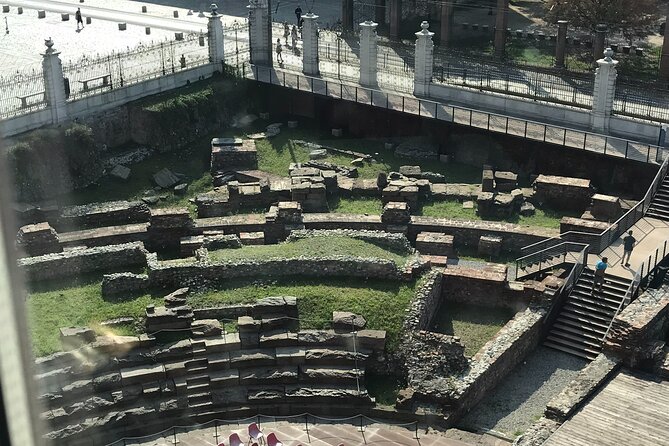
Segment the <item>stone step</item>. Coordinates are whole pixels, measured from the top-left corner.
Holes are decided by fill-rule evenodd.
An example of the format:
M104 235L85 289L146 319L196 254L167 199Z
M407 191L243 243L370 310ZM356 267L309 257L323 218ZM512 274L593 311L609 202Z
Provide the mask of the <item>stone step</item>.
M602 293L599 292L599 286L596 287L598 295L597 298L601 298L600 297L603 292L604 296L609 299L613 302L620 303L620 301L624 299L627 290L623 291L618 288L615 288L605 282L602 287ZM575 286L574 290L588 295L592 295L592 288L593 288L591 280L579 280Z
M195 385L205 383L209 383L210 379L209 375L207 374L199 374L197 375L192 375L186 376L186 380L188 385Z
M614 317L612 315L608 316L601 315L600 313L594 312L588 309L575 305L571 303L567 303L563 308L563 312L568 312L582 316L587 318L594 322L608 325Z
M660 220L667 221L669 220L669 213L665 213L657 210L651 206L651 208L647 211L646 216L653 218L655 218Z
M589 292L573 291L569 296L568 301L576 301L585 303L590 306L599 308L603 311L611 311L616 312L619 306L620 301L614 301L611 299L603 298L599 296L595 297Z
M602 345L601 341L598 342L587 336L578 335L566 330L559 329L555 327L549 331L549 336L558 337L564 338L596 349L601 349Z
M575 349L550 341L546 341L542 344L545 346L567 353L593 361L597 355L593 355L583 351L579 349Z
M307 382L329 383L333 384L337 383L356 382L357 380L364 381L364 369L355 369L354 367L334 366L319 366L315 367L309 366L302 366L300 369L300 382Z
M593 332L558 322L553 325L553 329L561 331L563 333L568 332L580 337L583 339L587 338L589 340L593 342L601 344L603 335L598 335Z
M197 393L189 395L188 396L188 401L189 407L203 403L207 403L211 404L211 394L208 392L200 392L202 393Z
M185 365L186 369L190 371L191 369L196 368L200 368L204 367L206 368L208 364L208 362L207 358L196 358L198 359L193 359L186 362Z
M553 343L561 345L566 346L575 350L579 350L587 354L592 355L595 357L600 353L602 347L593 347L589 346L581 341L573 341L563 338L556 337L552 335L547 336L547 340Z
M605 274L605 281L609 286L625 291L629 286L631 280L626 279L616 276L609 274ZM578 280L585 280L591 283L594 277L594 274L592 270L588 270L584 270Z
M577 320L573 320L569 318L564 317L563 318L561 314L557 319L557 321L563 324L574 327L579 329L588 331L592 333L596 336L597 334L603 338L605 333L606 333L606 329L603 329L597 326L593 326L587 323L581 322Z
M560 313L560 317L566 318L578 321L604 330L605 332L608 328L609 324L598 320L594 320L588 316L576 313L570 310L564 310Z
M188 384L186 389L190 392L208 392L210 388L211 387L209 382L205 382L207 383L193 384Z

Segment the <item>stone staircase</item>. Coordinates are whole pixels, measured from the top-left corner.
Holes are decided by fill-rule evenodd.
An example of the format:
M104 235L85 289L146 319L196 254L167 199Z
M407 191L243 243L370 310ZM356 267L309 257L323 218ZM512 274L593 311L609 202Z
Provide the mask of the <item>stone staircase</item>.
M663 179L663 180L658 190L652 199L650 207L646 213L646 216L666 221L669 221L669 175Z
M546 346L587 359L592 360L600 353L606 332L620 305L630 284L630 280L607 274L601 293L596 290L591 294L594 275L592 270L586 269L582 273L567 299L551 329L544 343Z
M209 364L207 356L206 344L204 339L192 340L193 359L185 362L186 376L186 387L188 394L188 408L200 410L212 405L210 385Z

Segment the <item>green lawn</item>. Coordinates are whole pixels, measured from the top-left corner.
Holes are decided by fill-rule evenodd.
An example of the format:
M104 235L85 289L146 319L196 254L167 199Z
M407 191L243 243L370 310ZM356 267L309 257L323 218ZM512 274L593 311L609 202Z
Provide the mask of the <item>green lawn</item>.
M440 308L435 320L434 331L460 337L465 347L465 354L470 357L475 354L514 316L513 311L502 308L486 307L449 302L444 302Z
M330 212L344 214L358 214L381 215L383 208L383 204L380 199L372 198L345 198L335 197L329 200L329 204Z
M384 280L345 279L286 279L262 283L256 280L229 280L221 288L190 296L189 301L194 308L207 307L223 304L249 303L263 297L288 295L298 297L298 306L302 328L329 328L332 311L352 311L363 315L368 321L367 328L388 330L388 347L394 349L398 342L405 310L414 295L414 283L403 283ZM42 283L39 289L31 292L27 301L33 349L38 357L61 350L58 328L72 326L90 326L104 333L97 324L108 319L125 316L139 318L143 316L145 308L148 304L162 305L162 298L167 292L139 296L126 300L104 300L100 291L100 277L90 278L66 285L55 283ZM140 327L125 327L108 331L117 334L137 334L142 331ZM223 321L228 331L236 330L236 321Z
M346 237L334 236L327 237L323 236L272 245L246 246L236 249L225 249L210 251L209 255L212 261L216 262L255 259L286 258L294 258L302 256L311 257L318 257L340 255L344 255L367 258L377 258L391 260L400 265L404 264L408 257L406 253L395 252L369 242Z

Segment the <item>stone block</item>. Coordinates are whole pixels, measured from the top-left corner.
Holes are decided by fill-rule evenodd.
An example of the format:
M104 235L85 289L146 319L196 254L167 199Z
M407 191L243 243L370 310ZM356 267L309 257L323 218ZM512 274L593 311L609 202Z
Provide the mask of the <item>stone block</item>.
M498 257L500 254L502 246L502 238L497 236L481 236L479 240L478 249L478 254L483 256L490 257Z
M482 192L486 192L490 193L494 192L495 188L494 187L494 174L492 170L483 170L482 177Z
M406 225L412 220L409 211L409 205L405 202L388 202L384 207L381 218L382 222L387 225Z
M69 17L69 13L61 13L61 21L69 21L70 15ZM2 8L4 9L4 7ZM6 11L2 11L4 12Z
M520 215L527 217L535 215L536 211L536 210L535 206L528 202L524 202L521 206L520 211Z
M401 166L399 170L400 174L408 177L417 178L421 178L421 174L422 174L420 166Z
M121 31L125 31L127 28L127 24L124 22L118 24L118 29Z
M211 161L211 173L220 171L240 169L249 169L253 170L257 169L258 164L257 159L257 151L255 141L250 139L244 141L239 145L235 139L231 145L223 145L222 139L212 140Z
M37 13L38 19L41 19L46 17L46 13L45 10L38 10Z
M187 296L189 292L189 287L183 287L169 294L163 298L166 307L170 308L181 307L186 305L187 301Z
M265 243L264 236L264 232L241 232L239 236L240 242L244 245L264 245Z
M147 274L137 274L127 272L123 273L105 274L102 279L101 290L103 298L120 296L127 297L145 291L149 286L149 279Z
M86 17L85 21L87 25L90 25L92 23L92 19L89 15L89 17Z
M361 167L364 165L364 161L366 161L362 158L357 158L353 160L350 163L352 166Z
M333 329L338 332L347 332L361 330L366 326L366 320L363 316L349 312L344 312L336 311L332 313L332 321Z
M125 166L119 164L119 165L114 166L114 168L110 171L110 175L113 177L118 178L124 181L128 179L131 173L131 169Z
M572 217L563 217L560 221L560 233L563 233L572 231L599 234L608 229L609 223L592 220L588 220Z
M64 351L76 349L84 345L94 342L96 339L96 335L94 331L87 327L68 327L64 328L60 328L60 339Z
M416 249L421 253L442 256L450 256L454 255L453 248L454 237L451 235L447 235L442 233L428 232L422 232L417 235L416 242Z
M586 179L544 175L539 175L533 184L535 192L535 197L538 202L546 204L555 209L580 211L584 211L590 203L593 192L590 180Z
M17 246L30 256L37 256L52 253L62 252L63 250L60 244L58 234L47 222L37 223L38 224L27 225L20 228L17 235Z
M215 319L203 319L201 320L194 320L191 324L191 329L194 337L207 337L220 336L222 333L222 329L220 321Z
M181 183L174 187L174 194L178 196L182 196L187 194L188 188L188 184L186 183Z
M314 149L309 152L309 159L312 160L316 160L323 159L327 158L328 154L328 153L326 149Z
M518 180L518 175L512 172L496 171L494 175L496 190L500 192L510 192L517 188Z
M592 198L592 214L597 220L608 221L615 221L622 213L622 209L619 197L600 194L595 194Z
M261 326L261 321L250 316L240 316L237 321L237 325L240 333L259 333Z

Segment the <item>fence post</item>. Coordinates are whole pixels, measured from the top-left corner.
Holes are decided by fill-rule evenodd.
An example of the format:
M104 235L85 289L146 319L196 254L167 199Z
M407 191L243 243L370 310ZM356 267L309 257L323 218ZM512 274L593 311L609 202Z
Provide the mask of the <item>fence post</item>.
M414 95L419 96L428 96L429 92L429 88L433 72L433 60L434 44L432 39L434 34L428 30L430 24L426 21L422 21L421 26L422 30L414 34L417 38L415 45L415 63L414 86Z
M251 64L271 65L272 59L272 37L270 32L269 13L268 5L266 1L259 1L255 2L249 2L248 8L249 10L249 39L251 59Z
M607 132L609 128L610 117L611 117L615 95L618 62L612 58L614 52L608 47L604 52L604 58L597 60L598 67L596 70L593 94L593 102L591 116L591 128L596 131L603 132Z
M311 76L319 76L319 58L318 51L319 41L318 26L317 19L320 17L310 12L303 16L303 30L302 34L303 38L303 74Z
M360 24L360 76L359 81L361 85L373 88L377 87L377 60L378 54L377 37L377 33L376 29L378 24L368 20Z
M506 35L508 23L509 4L509 0L498 0L497 5L494 42L495 54L496 57L501 58L505 55L506 43Z
M44 80L46 102L51 113L51 124L58 124L67 120L68 116L66 104L66 100L65 83L64 79L61 59L59 57L60 52L53 48L54 43L50 38L44 42L47 48L43 55L42 65Z
M556 23L558 24L558 29L556 46L555 61L555 68L565 68L566 43L567 35L568 21L564 20L560 20Z
M218 8L216 4L211 4L211 13L208 17L208 22L207 26L208 32L208 47L209 61L216 64L225 60L224 47L224 33L221 18L217 11Z

